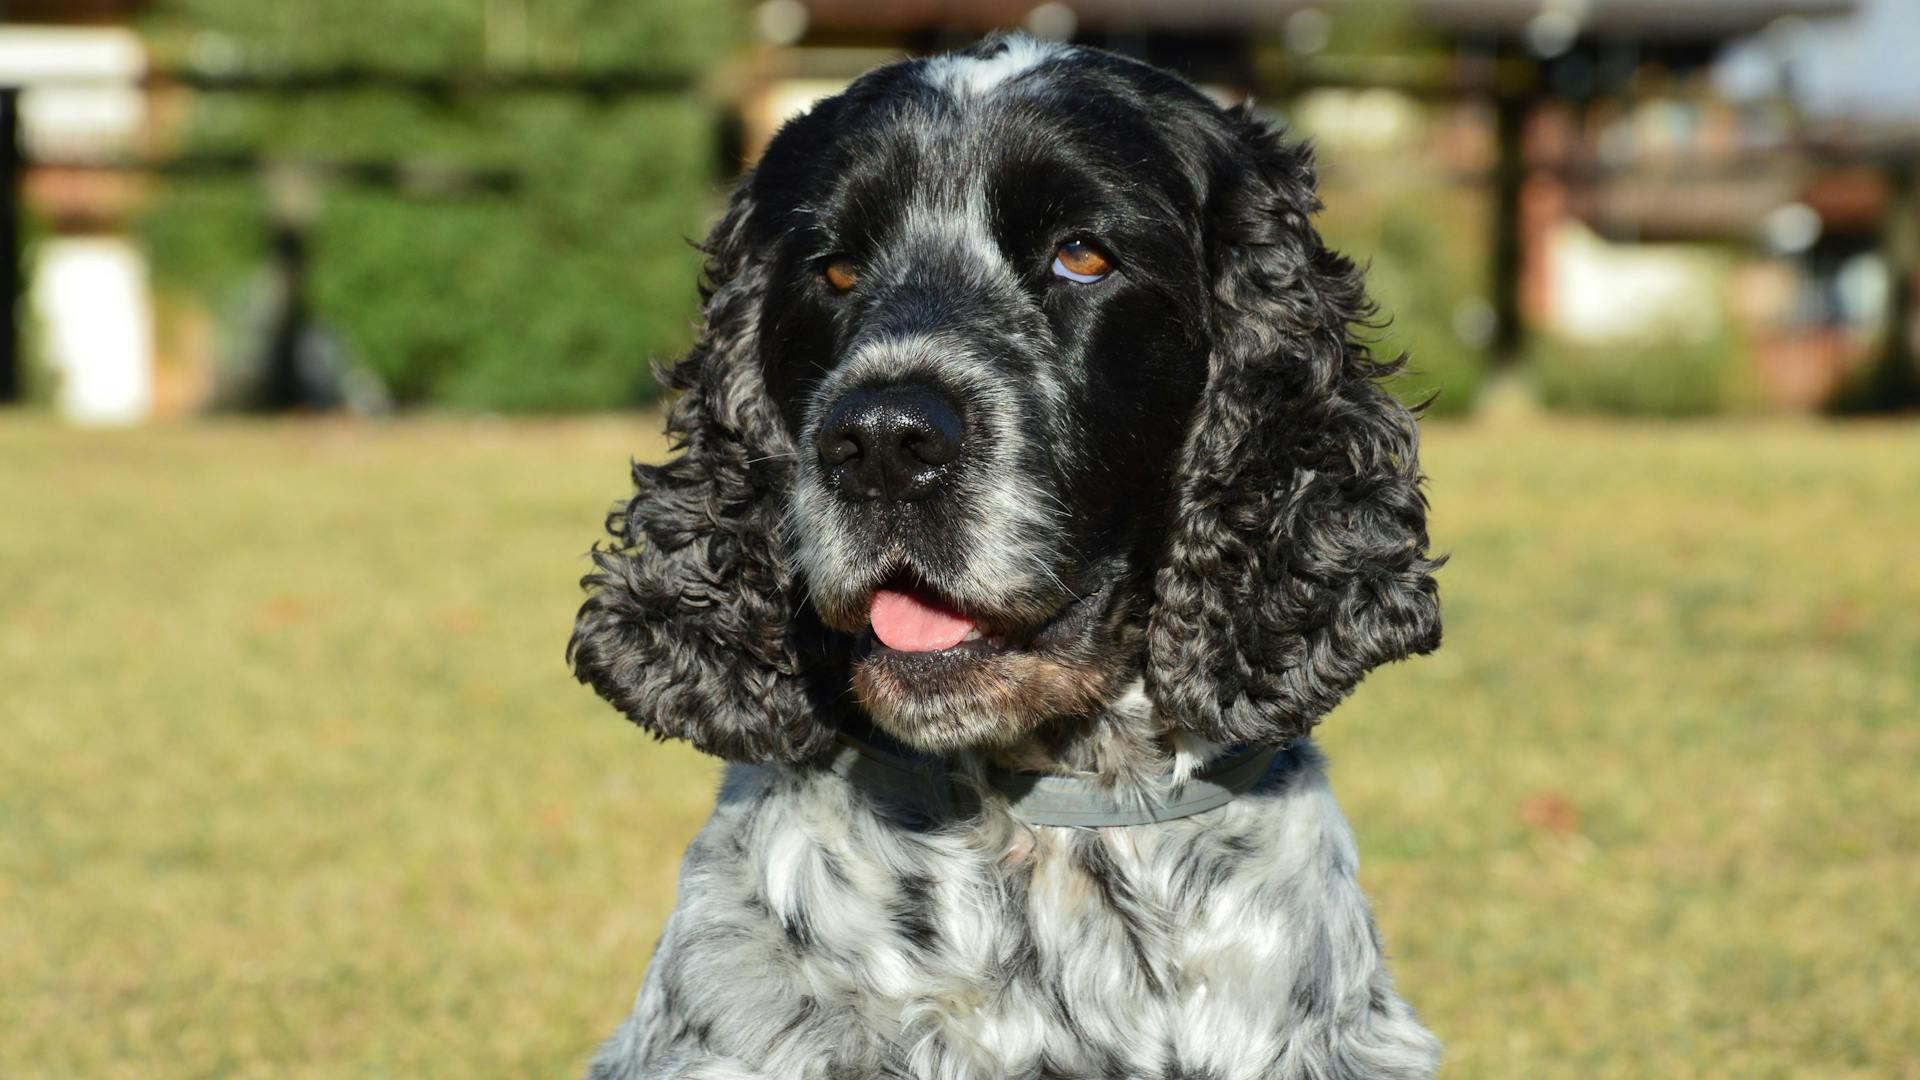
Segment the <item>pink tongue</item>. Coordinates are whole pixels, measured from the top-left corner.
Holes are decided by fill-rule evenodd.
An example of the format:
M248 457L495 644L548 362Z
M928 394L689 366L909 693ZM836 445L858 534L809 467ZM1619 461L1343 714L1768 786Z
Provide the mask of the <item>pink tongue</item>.
M975 626L974 621L947 608L930 604L910 594L881 588L873 597L869 619L876 636L884 645L896 650L908 652L938 651L959 644Z

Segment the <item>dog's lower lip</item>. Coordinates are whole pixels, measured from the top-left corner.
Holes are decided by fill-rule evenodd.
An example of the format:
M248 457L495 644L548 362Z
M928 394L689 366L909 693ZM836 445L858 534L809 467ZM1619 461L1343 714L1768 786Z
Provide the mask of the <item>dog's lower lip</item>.
M982 635L971 636L957 644L944 649L919 652L905 651L892 648L880 641L870 629L860 633L856 646L856 655L861 658L884 655L906 658L973 657L983 659L1001 655L1008 651L1003 637Z

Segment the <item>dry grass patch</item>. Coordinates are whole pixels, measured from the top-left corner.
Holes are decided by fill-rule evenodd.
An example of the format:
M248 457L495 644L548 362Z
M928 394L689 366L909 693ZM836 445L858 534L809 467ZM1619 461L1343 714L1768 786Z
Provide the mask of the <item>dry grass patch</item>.
M15 417L0 423L0 725L0 1058L9 1077L569 1075L623 1013L666 910L680 850L705 813L716 768L682 748L653 745L571 682L559 657L600 515L625 485L624 457L661 452L654 417L561 423L237 424L86 435ZM1427 439L1449 634L1441 653L1376 675L1325 729L1403 990L1449 1045L1450 1076L1911 1076L1920 1034L1920 940L1910 914L1920 890L1920 547L1920 428L1764 425L1554 426L1493 430L1437 425Z

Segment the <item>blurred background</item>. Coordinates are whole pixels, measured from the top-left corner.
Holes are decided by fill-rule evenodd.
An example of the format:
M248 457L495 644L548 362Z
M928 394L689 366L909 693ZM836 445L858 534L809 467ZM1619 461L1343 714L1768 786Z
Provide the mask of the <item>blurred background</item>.
M1920 406L1913 342L1920 121L1920 9L1876 0L1199 0L1184 4L774 0L754 6L530 0L265 5L215 0L12 0L0 50L11 305L0 391L82 421L129 423L227 408L379 411L427 406L509 412L605 409L646 403L656 391L636 357L669 354L685 343L693 259L682 238L700 234L717 193L787 117L888 59L958 46L997 26L1098 45L1183 71L1224 103L1247 99L1321 148L1332 239L1370 262L1395 344L1419 345L1411 397L1437 390L1438 413L1468 412L1507 389L1562 410L1650 415L1893 410Z
M1318 147L1328 240L1369 266L1383 348L1413 356L1395 389L1424 414L1449 641L1439 654L1377 674L1324 730L1403 990L1449 1047L1448 1076L1920 1077L1920 794L1920 364L1920 4L1902 0L841 0L0 0L0 866L0 1071L9 1076L567 1075L623 1014L670 901L678 855L710 803L714 763L640 738L569 678L561 658L587 550L632 458L664 453L649 359L674 356L690 340L700 237L732 181L783 121L880 62L963 45L999 26L1110 49L1180 71L1224 103L1246 100Z

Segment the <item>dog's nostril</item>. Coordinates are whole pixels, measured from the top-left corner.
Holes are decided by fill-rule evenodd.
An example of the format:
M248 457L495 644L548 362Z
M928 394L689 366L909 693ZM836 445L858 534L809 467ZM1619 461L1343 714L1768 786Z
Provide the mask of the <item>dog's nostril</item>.
M830 481L845 498L907 500L925 497L946 484L950 466L962 455L966 426L955 409L939 395L917 390L853 390L844 395L829 411L814 442Z
M925 426L918 426L906 432L903 439L905 450L927 466L940 466L949 464L958 458L964 437L964 430L957 416L936 399L922 418Z
M855 439L844 437L834 437L820 439L819 450L822 459L828 466L840 466L861 455L861 447Z

